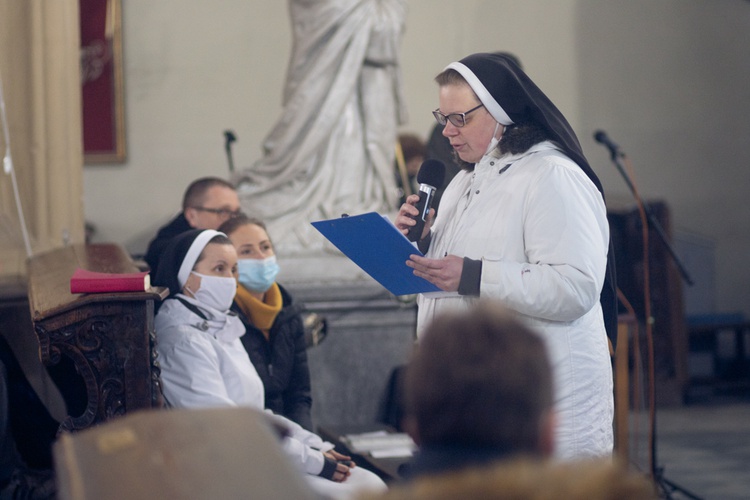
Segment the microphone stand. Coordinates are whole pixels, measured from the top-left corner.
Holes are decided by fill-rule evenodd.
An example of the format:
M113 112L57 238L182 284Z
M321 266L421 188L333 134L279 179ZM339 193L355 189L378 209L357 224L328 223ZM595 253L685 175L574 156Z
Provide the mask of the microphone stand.
M229 168L230 175L234 173L234 164L232 154L232 143L236 141L236 137L232 130L224 130L225 143L225 147Z
M691 287L694 283L687 270L679 257L676 253L669 241L661 225L653 214L649 205L644 201L640 199L636 192L635 188L620 162L620 158L626 155L616 149L611 149L611 159L626 183L637 202L641 204L647 217L650 227L655 229L661 241L664 245L678 269L683 279Z
M675 263L683 279L688 285L692 286L694 282L670 243L661 225L654 216L648 204L640 198L632 182L621 163L620 159L625 157L624 153L620 151L612 142L604 143L610 151L612 160L633 195L635 200L642 208L646 216L649 226L655 229L665 247ZM672 499L672 493L678 491L687 497L694 500L703 500L702 498L670 480L664 476L664 467L657 466L656 425L656 410L655 399L652 394L651 403L653 407L650 424L654 438L650 442L651 462L651 474L655 483L667 499ZM653 370L650 370L652 389L655 385ZM653 367L653 350L650 348L650 363ZM651 322L652 318L648 317L644 321ZM644 263L644 268L649 265L648 261Z

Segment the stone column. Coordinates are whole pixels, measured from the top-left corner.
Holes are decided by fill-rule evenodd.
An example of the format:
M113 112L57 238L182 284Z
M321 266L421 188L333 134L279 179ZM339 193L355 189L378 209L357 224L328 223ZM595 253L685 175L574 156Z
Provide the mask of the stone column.
M84 238L82 179L81 92L79 69L79 13L77 0L31 0L20 2L13 0L0 0L0 67L12 160L25 224L32 254L71 243L82 242ZM27 254L11 176L5 169L0 177L0 278L3 283L22 282ZM0 154L6 155L7 146L4 132L0 137Z

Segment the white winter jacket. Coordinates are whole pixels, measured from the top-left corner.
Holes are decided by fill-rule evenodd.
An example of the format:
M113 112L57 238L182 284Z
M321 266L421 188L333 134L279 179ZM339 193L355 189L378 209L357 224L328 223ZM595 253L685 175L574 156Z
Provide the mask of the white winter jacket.
M432 229L432 240L426 256L436 259L450 254L482 261L480 295L481 299L496 299L517 312L533 328L544 336L553 365L556 405L559 422L556 456L567 458L605 455L611 453L613 442L613 406L611 361L599 298L605 277L609 234L605 205L601 194L582 170L550 142L542 142L523 154L501 156L496 151L483 157L472 172L460 171L446 189L439 207L439 214ZM440 294L419 296L418 333L438 314L447 310L468 308L477 297Z
M181 408L200 408L234 406L248 406L260 410L264 409L264 386L240 340L245 328L236 316L208 310L193 299L180 295L185 300L199 308L208 319L202 318L176 299L166 300L160 308L155 320L158 360L161 367L161 378L165 397L171 405ZM305 473L316 475L322 471L324 460L322 453L335 447L290 420L266 410L268 414L291 432L291 436L283 440L284 450Z

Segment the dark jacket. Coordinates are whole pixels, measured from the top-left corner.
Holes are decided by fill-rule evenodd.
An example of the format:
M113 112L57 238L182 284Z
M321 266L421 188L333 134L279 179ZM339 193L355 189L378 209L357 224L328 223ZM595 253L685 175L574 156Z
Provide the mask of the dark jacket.
M151 269L151 273L152 279L156 274L157 268L159 261L161 255L172 238L187 231L193 229L184 216L181 211L176 217L167 224L160 228L154 239L150 242L144 259Z
M284 288L279 286L282 297L282 307L271 328L268 341L259 329L254 326L234 302L231 309L236 312L245 325L247 333L240 338L265 387L265 407L299 424L304 428L312 431L311 407L312 402L310 381L303 321L301 315L302 307L293 303L292 298Z

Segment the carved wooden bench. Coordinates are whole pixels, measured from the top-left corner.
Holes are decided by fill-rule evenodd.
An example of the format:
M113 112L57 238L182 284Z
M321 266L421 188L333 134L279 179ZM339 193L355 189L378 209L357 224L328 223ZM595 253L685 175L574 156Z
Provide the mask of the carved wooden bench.
M28 295L32 321L39 340L41 361L48 367L68 406L68 414L61 424L61 430L79 430L138 409L162 407L163 401L155 350L154 303L167 297L168 291L163 288L152 288L145 292L78 294L70 293L69 279L78 267L95 271L117 273L138 271L137 267L124 249L116 244L82 244L62 248L34 256L28 262ZM64 378L54 367L73 366L83 393L82 401L71 401L74 392L70 386L70 377Z

